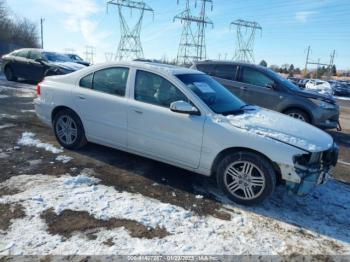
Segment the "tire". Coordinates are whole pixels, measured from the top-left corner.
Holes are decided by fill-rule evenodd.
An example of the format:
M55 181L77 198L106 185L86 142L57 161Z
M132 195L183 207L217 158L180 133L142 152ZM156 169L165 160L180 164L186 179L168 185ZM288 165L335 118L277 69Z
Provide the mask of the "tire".
M8 81L17 81L17 77L15 76L11 67L7 66L4 71L5 76Z
M230 199L236 203L244 205L255 205L261 203L270 196L274 192L276 184L276 175L271 163L263 157L257 154L243 151L231 154L224 157L219 164L217 170L217 182L218 186Z
M284 114L307 123L311 123L311 121L309 115L305 112L301 110L297 109L290 109L286 111L285 110Z
M54 116L53 125L54 132L57 140L63 147L71 150L78 149L86 145L87 143L83 126L81 121L77 114L71 110L67 109L63 109Z

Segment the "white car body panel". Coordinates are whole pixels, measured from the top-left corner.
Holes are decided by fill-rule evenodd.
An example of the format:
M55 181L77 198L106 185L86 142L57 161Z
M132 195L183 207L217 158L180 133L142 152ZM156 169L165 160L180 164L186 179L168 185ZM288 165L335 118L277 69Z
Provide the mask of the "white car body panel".
M38 117L47 124L52 124L51 116L54 109L60 106L68 107L77 113L82 121L88 141L100 144L144 156L208 176L212 174L212 168L215 160L219 153L230 148L243 148L258 152L268 158L279 167L282 172L282 179L296 183L300 183L300 177L295 171L293 157L302 154L327 150L333 145L333 139L327 134L312 126L284 115L261 109L256 111L262 116L271 117L275 120L262 122L254 118L241 119L233 117L226 117L214 114L206 104L187 88L175 75L192 73L203 74L197 71L183 68L135 62L129 63L116 63L96 65L62 76L47 77L41 84L41 96L35 100L35 106ZM155 73L165 78L179 88L200 111L200 116L175 113L166 108L136 101L134 95L135 71L139 69ZM109 67L130 67L130 72L125 97L119 97L79 87L80 79L95 71ZM304 144L292 144L302 138ZM269 132L273 134L282 134L282 136L277 135L267 136Z

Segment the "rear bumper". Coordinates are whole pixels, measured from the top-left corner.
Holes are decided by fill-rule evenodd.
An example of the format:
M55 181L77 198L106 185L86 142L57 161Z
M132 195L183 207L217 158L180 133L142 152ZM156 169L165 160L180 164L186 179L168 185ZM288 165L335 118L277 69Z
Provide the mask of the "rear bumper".
M51 115L51 107L41 102L40 98L38 98L34 100L34 104L37 117L44 123L50 126L52 126Z

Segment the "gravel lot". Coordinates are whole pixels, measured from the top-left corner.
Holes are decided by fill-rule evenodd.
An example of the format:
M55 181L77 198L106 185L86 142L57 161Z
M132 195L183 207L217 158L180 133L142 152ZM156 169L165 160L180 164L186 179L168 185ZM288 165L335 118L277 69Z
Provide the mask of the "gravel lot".
M0 77L0 255L15 255L20 254L33 255L62 254L66 255L119 254L192 254L211 255L234 254L284 255L297 254L350 254L350 149L350 100L340 100L343 132L330 132L341 148L340 161L334 173L334 178L308 196L303 198L287 194L283 187L278 187L274 197L259 207L247 208L233 204L218 192L212 179L193 174L187 171L113 149L91 144L81 150L73 152L61 149L54 137L52 131L37 119L33 110L34 86L29 83L10 83Z

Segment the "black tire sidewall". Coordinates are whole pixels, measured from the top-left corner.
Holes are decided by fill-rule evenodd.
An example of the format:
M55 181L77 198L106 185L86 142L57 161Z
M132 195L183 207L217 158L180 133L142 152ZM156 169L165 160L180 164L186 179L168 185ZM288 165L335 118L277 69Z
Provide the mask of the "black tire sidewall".
M270 196L271 196L275 189L276 183L276 175L274 170L272 166L267 159L257 154L249 152L238 152L225 156L221 161L218 166L217 171L217 183L219 188L233 201L238 204L247 205L254 205L258 204L262 202ZM265 187L262 193L256 198L250 200L246 200L238 198L230 193L225 184L225 172L228 166L237 161L248 161L252 163L258 167L262 171L265 178Z
M69 149L77 149L85 145L86 141L84 129L81 121L77 114L70 110L66 109L59 111L55 116L53 122L53 130L57 140L62 147ZM68 116L72 118L75 123L77 127L77 138L73 144L67 144L61 141L58 136L56 132L56 127L58 119L62 116Z
M7 66L4 71L5 76L8 81L14 81L16 80L16 76L15 78L14 73L11 67Z

